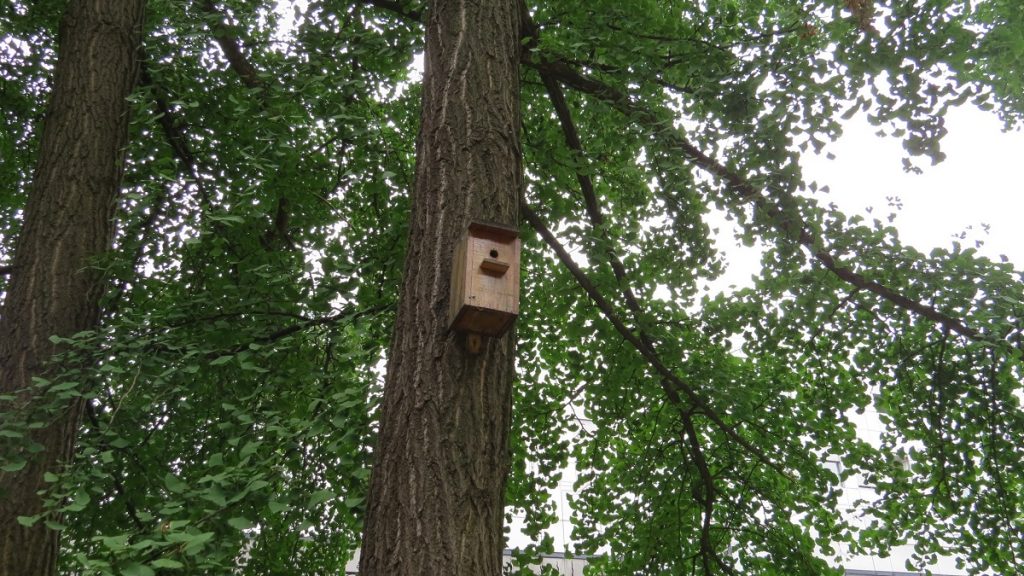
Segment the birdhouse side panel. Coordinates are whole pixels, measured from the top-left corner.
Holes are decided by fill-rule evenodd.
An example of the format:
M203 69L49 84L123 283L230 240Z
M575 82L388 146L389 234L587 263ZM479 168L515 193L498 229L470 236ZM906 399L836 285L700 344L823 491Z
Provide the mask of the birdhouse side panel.
M467 291L467 271L468 265L466 255L468 238L465 234L457 245L452 266L452 278L450 290L449 315L448 321L449 327L453 327L466 301Z

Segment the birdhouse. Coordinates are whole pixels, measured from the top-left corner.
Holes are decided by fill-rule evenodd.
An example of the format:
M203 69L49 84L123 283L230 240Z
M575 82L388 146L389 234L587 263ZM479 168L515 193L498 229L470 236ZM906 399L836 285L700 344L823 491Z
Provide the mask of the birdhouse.
M517 229L488 223L473 222L458 244L453 263L449 317L450 330L476 335L499 336L510 328L519 311L520 241Z

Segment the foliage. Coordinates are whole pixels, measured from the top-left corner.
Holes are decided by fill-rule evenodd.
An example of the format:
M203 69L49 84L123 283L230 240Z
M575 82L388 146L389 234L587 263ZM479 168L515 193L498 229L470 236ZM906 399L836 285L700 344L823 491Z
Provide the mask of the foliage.
M536 234L527 230L509 504L524 512L538 552L551 547L538 534L553 518L547 493L571 458L581 472L574 504L577 552L599 555L592 568L606 574L668 573L831 574L838 548L878 555L905 541L916 541L915 569L938 555L957 555L973 573L1021 571L1024 420L1021 404L1021 274L958 245L926 255L900 243L895 229L845 216L817 201L818 184L804 181L799 157L841 134L841 118L862 114L905 143L907 169L942 160L943 115L964 102L994 109L1011 126L1022 120L1024 19L1013 1L843 2L836 0L597 1L529 3L535 33L524 38L522 118L527 201L561 241L586 255L581 272L665 368L706 403L700 406L637 349ZM389 2L184 2L150 1L142 82L134 98L133 132L115 250L101 263L111 281L102 328L73 338L61 378L41 383L55 403L3 414L0 435L13 441L72 396L89 400L77 460L51 479L53 516L23 519L64 530L64 569L107 574L151 574L156 571L337 574L357 544L381 365L400 274L418 109L410 63L420 47L419 7ZM10 254L31 176L35 140L53 60L59 2L13 3L1 9L0 256ZM707 223L713 209L737 221L742 241L767 247L755 287L713 297L701 289L724 268ZM875 487L881 497L845 512L838 480L857 475ZM886 427L878 445L860 438L850 416L875 403ZM938 321L836 271L844 269L960 323ZM7 451L4 467L18 467L19 452ZM839 476L824 463L827 457L843 462ZM245 61L230 61L232 45Z

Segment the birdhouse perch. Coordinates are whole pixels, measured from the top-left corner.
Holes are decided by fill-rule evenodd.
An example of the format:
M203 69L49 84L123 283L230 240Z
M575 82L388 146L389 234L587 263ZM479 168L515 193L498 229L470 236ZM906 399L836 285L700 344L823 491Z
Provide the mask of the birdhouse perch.
M449 318L449 326L451 330L472 335L499 336L508 330L517 316L519 308L519 287L521 242L515 228L480 222L472 222L458 244L453 261Z

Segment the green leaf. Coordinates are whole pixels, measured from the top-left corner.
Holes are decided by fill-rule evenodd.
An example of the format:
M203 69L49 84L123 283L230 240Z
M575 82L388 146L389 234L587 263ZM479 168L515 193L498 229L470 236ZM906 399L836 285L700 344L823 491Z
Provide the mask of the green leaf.
M73 381L65 381L58 384L51 386L49 389L50 392L58 392L70 390L79 386L79 382Z
M164 483L168 490L174 493L182 493L188 489L188 485L183 481L171 473L167 473L164 478Z
M336 497L335 493L329 490L318 490L311 495L306 506L312 508Z
M155 576L154 570L147 566L136 562L131 562L122 569L122 574L125 576Z
M253 527L254 523L248 519L244 517L233 517L228 520L227 523L234 528L238 530L245 530Z
M76 493L70 504L67 505L62 509L68 512L79 512L85 509L87 505L91 502L91 496L83 489L79 489Z
M183 551L189 555L193 555L199 552L204 546L208 542L215 536L213 532L198 533L200 534L189 535L189 538L185 540L185 546Z
M1 466L0 467L0 471L7 472L16 472L21 470L27 465L27 461L23 459L19 459L7 463Z
M240 449L239 454L243 457L251 455L255 453L259 448L260 442L253 441L249 441Z
M132 445L130 441L122 437L118 437L110 442L110 446L117 449L123 449L128 447Z
M213 503L219 507L224 507L227 503L227 501L223 491L217 484L212 485L201 493L201 497L206 500Z
M33 516L18 516L16 519L19 524L26 527L31 527L35 525L42 516L43 515L35 515Z
M119 552L127 548L130 535L128 534L121 534L116 536L102 537L100 538L104 546L113 552Z

